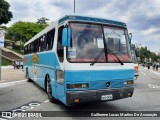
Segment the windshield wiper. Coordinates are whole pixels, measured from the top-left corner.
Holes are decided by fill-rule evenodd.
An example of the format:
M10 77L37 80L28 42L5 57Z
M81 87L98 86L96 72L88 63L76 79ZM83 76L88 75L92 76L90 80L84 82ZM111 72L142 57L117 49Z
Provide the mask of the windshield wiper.
M95 58L95 61L90 64L90 66L93 66L103 54L104 53L104 49L102 49ZM108 49L107 48L107 52L108 52L116 57L118 61L121 65L124 65L124 63L118 58L116 54L114 54L112 50Z
M112 50L108 49L107 50L107 51L116 57L118 61L121 65L125 65L124 64L117 56Z
M93 66L97 61L103 54L104 53L104 49L102 49L95 58L95 61L90 64L90 66Z

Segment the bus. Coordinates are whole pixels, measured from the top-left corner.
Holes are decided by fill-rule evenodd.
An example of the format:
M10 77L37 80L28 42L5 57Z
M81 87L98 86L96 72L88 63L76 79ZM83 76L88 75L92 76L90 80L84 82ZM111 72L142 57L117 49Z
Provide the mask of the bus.
M135 45L134 44L130 45L132 46L131 49L132 60L134 64L134 78L137 79L139 75L139 66L136 55L135 50Z
M33 81L45 90L49 100L51 102L61 101L65 106L71 106L79 104L88 102L103 101L109 101L132 97L134 89L134 67L132 62L131 53L127 28L126 24L122 22L96 17L77 15L67 15L50 24L50 25L40 32L27 42L24 45L24 72L26 77L29 81Z

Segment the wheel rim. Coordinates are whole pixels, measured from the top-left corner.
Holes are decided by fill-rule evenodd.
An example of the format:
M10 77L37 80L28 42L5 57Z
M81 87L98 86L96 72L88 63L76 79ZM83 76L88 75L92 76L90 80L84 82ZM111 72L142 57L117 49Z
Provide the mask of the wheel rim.
M50 99L52 95L52 91L50 81L49 77L47 77L47 90L48 96Z

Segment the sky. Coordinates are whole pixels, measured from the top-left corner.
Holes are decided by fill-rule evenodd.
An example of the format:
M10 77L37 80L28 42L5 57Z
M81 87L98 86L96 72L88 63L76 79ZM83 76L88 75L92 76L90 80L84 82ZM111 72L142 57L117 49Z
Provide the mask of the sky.
M140 47L147 46L148 49L154 52L160 52L160 0L75 0L76 12L78 14L96 16L103 17L109 19L125 22L127 25L129 34L130 33L132 33L133 37L132 38L132 43L136 44ZM13 18L11 20L7 25L7 26L11 26L13 24L18 21L23 21L36 22L38 18L44 17L48 18L50 21L48 22L54 21L63 16L67 14L69 14L73 13L74 7L74 0L21 0L5 0L9 2L10 6L10 10L11 10L13 14Z

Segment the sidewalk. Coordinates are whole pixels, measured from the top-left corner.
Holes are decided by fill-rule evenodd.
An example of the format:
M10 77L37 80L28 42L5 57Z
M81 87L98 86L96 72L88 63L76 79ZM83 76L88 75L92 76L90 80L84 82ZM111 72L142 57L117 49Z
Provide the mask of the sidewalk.
M25 73L21 70L23 69L13 69L13 67L12 66L4 67L2 65L1 74L1 78L0 83L11 82L15 81L24 80L25 79L24 74Z
M157 69L153 70L153 67L150 67L150 71L151 70L155 72L160 73L160 69L159 67L157 72L156 70ZM147 69L148 69L148 68L147 67Z
M149 70L158 74L160 74L160 69L159 67L157 72L156 69L154 71L152 65ZM147 67L143 67L142 65L143 68L148 69Z

